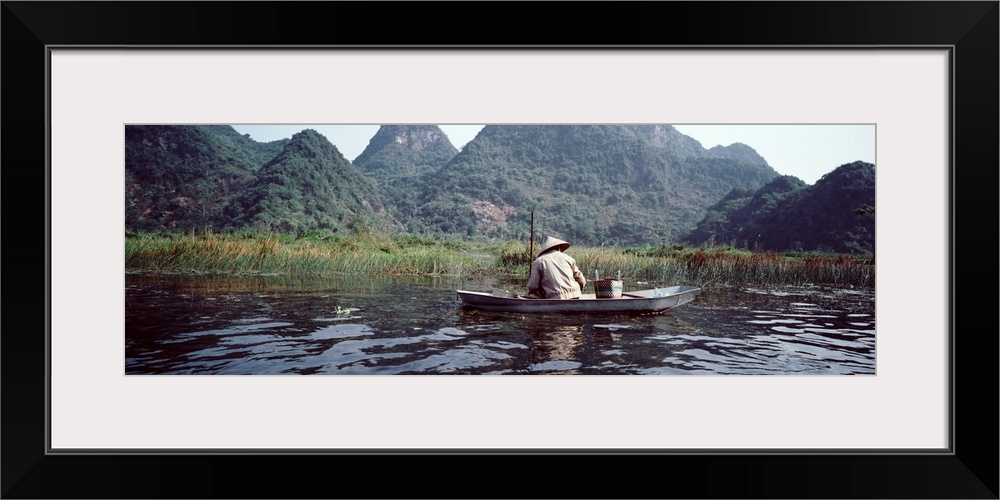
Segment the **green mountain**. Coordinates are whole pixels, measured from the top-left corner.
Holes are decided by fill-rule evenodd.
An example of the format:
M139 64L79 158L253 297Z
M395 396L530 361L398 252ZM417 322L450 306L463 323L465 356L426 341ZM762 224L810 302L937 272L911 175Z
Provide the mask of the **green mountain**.
M365 149L353 162L354 166L377 186L390 217L395 220L403 220L408 229L417 229L420 225L415 222L417 205L429 175L435 172L455 157L458 151L439 127L435 125L383 125L378 130Z
M524 237L530 230L530 213L535 211L536 233L555 234L580 244L601 245L671 242L688 233L705 214L705 209L734 188L755 189L779 175L758 156L749 161L731 152L746 153L736 148L711 151L667 125L489 125L456 156L436 172L426 175L414 226L432 234L457 234L466 237Z
M253 182L259 169L279 152L288 140L260 143L238 133L231 126L194 126L128 125L125 129L125 223L127 229L158 230L186 230L217 226L223 211L235 195Z
M874 253L875 233L875 221L873 209L875 205L875 166L869 163L853 162L839 167L824 176L811 186L792 176L782 176L756 191L734 190L708 210L704 218L683 241L696 246L707 243L726 244L755 250L776 251L796 250L862 254Z
M857 253L874 251L874 165L858 162L840 166L810 187L795 177L778 175L750 146L739 144L708 149L668 125L489 125L459 153L438 126L428 125L382 125L352 165L323 135L310 128L282 141L259 143L227 126L130 126L125 127L125 230L267 230L287 232L370 229L435 236L527 239L533 212L536 236L552 234L581 245L702 244L715 242L760 250L812 250Z
M380 196L374 186L323 136L314 130L307 129L292 136L281 152L260 169L255 180L240 193L227 208L226 215L231 221L227 229L251 228L261 230L288 232L323 229L335 232L348 229L367 229L381 227L385 217Z

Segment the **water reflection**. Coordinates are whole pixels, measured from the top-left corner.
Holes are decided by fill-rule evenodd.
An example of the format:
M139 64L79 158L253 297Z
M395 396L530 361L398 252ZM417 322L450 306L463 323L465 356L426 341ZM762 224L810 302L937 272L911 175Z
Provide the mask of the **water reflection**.
M528 375L818 374L875 374L875 336L874 295L870 292L813 288L769 290L716 290L701 294L696 301L661 315L529 315L471 310L461 306L453 290L503 288L504 282L414 277L387 280L295 280L259 277L244 279L179 276L126 275L125 368L126 374L193 374Z
M537 373L548 373L577 374L582 363L576 358L579 354L575 352L583 343L583 326L565 326L557 325L529 334L528 347L531 354L529 358L529 371Z

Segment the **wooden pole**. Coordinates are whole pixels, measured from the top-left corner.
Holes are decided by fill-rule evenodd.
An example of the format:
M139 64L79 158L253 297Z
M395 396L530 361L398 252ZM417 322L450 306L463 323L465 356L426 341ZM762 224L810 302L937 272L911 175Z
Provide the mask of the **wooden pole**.
M529 262L533 261L534 254L533 250L534 236L534 213L532 210L530 220L530 235L529 258Z

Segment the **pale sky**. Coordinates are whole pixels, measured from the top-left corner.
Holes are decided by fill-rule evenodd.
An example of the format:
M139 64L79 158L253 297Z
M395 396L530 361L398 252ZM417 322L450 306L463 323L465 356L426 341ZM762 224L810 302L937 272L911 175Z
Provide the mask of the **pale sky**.
M779 174L795 176L809 184L813 184L821 177L841 165L859 160L875 164L876 136L874 124L824 125L674 125L678 131L697 140L707 149L719 145L727 146L737 142L748 145L764 158ZM347 159L352 161L364 151L380 125L232 125L240 134L249 134L255 141L266 142L287 138L306 128L313 128L334 144ZM476 136L482 125L438 125L458 150Z

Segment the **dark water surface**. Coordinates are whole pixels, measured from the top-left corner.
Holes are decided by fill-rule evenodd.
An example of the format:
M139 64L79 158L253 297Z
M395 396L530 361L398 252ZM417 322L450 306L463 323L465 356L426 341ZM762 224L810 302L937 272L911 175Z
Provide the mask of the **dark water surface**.
M584 374L607 375L757 374L830 375L875 374L875 292L811 287L792 287L776 289L706 289L691 303L656 315L529 315L471 310L461 306L454 289L489 291L495 287L524 292L520 280L417 277L366 279L292 279L277 277L221 277L127 274L125 297L125 374L359 374L363 375L420 374ZM636 284L625 282L625 291L671 285L664 283Z

